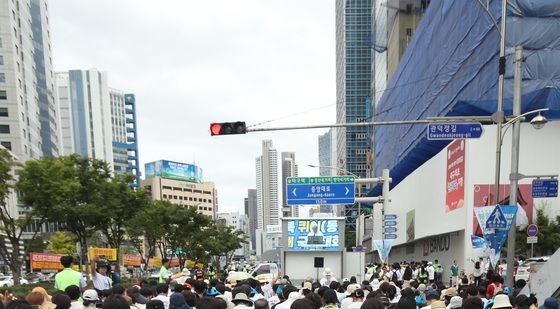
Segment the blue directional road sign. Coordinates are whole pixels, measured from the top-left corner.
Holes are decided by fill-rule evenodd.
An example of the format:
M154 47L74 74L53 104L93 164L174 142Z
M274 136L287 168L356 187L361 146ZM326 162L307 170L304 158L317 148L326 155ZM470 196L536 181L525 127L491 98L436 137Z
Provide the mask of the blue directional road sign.
M507 229L508 225L507 220L500 206L499 205L495 207L493 212L491 213L486 222L486 228L489 229Z
M384 227L389 227L398 225L397 224L397 222L395 221L384 221L383 224Z
M384 216L384 220L395 220L397 219L397 215L395 214L385 214Z
M395 227L385 227L384 230L385 233L395 233L397 232L397 228Z
M480 138L483 132L483 128L481 123L429 123L427 129L427 140L448 140L459 139Z
M397 239L397 235L395 234L384 234L384 239Z
M536 179L532 181L532 198L539 198L558 197L558 179Z
M354 177L350 176L334 177L290 177L286 179L287 199L287 205L311 205L344 204L353 204L355 201L355 192Z

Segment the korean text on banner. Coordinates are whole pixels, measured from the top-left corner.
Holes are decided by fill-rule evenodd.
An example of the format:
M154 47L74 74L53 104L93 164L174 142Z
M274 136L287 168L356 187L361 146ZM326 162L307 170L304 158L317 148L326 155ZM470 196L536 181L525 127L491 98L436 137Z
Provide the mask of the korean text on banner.
M463 207L464 203L465 169L465 140L461 139L453 141L447 148L446 184L446 213Z
M134 255L124 254L123 257L123 265L126 266L140 267L141 266L142 258L140 255Z
M34 253L30 253L31 257L31 268L34 270L60 270L65 269L60 262L60 258L65 255L60 254L56 254Z
M116 249L110 248L95 248L91 247L89 250L89 255L91 259L92 259L97 256L111 261L116 261L117 259L117 254Z
M148 266L153 267L161 267L162 265L162 258L158 257L152 257L149 261Z

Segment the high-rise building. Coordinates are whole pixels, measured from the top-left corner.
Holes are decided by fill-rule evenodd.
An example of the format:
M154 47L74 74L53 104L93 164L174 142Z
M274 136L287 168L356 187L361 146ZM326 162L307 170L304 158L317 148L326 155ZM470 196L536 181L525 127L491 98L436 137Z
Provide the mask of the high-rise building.
M372 61L370 45L367 41L371 39L372 19L372 0L361 0L355 1L337 0L336 5L336 65L337 123L352 123L363 122L369 120L371 78L372 74ZM367 164L367 153L369 148L368 133L368 127L349 127L337 129L337 159L341 168L361 177L365 177L369 168Z
M372 65L372 50L371 46L372 32L372 0L337 0L335 12L336 18L336 91L337 123L357 123L371 120L371 82L374 69ZM341 174L349 174L366 177L370 168L367 157L370 146L369 127L348 127L337 129L337 165ZM345 206L344 214L346 218L346 231L354 234L359 207L355 204Z
M337 175L337 156L336 139L337 137L336 132L336 128L332 128L322 135L318 136L318 148L319 170L319 176L330 176Z
M44 155L55 156L59 155L59 121L58 110L54 97L54 77L52 69L52 50L51 50L47 0L18 1L0 0L0 144L11 151L22 162L31 159L38 159Z
M56 96L60 111L62 139L62 154L67 155L76 153L86 157L91 157L107 161L115 173L130 173L136 176L132 186L137 187L140 181L136 122L136 103L134 94L126 94L121 90L108 87L107 73L93 70L74 70L56 73Z
M250 239L250 245L252 250L256 250L256 240L257 218L257 193L256 189L248 189L247 198L244 199L245 213L248 218L248 231Z
M248 233L248 220L246 214L241 214L238 212L231 212L229 213L216 213L216 221L221 224L231 227L235 230L243 232L247 237ZM242 244L241 248L236 249L234 252L234 256L243 258L249 255L249 244Z
M135 95L130 93L124 94L122 91L110 88L111 104L112 140L114 168L115 173L132 173L136 178L132 185L137 188L140 183L139 161L138 152L138 145L136 117L136 106Z
M71 70L67 72L57 72L57 94L62 116L63 155L67 155L75 153L85 157L90 157L107 161L113 169L112 133L110 91L108 86L107 73L95 70Z
M266 226L279 224L278 191L278 174L277 151L273 146L272 140L262 140L262 154L256 160L256 179L257 201L257 228L262 230L266 229Z
M372 10L372 19L374 24L374 31L372 45L374 52L373 56L375 68L372 83L372 104L377 105L397 67L403 54L406 49L430 2L429 0L396 0L389 3L381 1L376 1ZM371 109L375 111L374 105Z
M288 177L298 177L298 167L295 160L295 153L291 152L282 152L281 155L282 179L281 185L283 194L282 197L282 211L284 217L298 217L299 215L298 206L296 205L289 206L287 203L286 181Z
M202 169L196 165L164 160L160 160L153 162L145 163L145 178L141 185L150 193L152 200L166 200L172 203L192 207L196 207L199 212L214 218L217 206L216 190L213 182L203 182L203 176Z

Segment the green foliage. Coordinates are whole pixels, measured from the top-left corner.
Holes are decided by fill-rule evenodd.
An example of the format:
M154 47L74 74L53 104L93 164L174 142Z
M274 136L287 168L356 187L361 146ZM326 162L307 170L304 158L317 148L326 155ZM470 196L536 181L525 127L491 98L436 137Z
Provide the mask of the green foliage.
M104 188L111 178L110 170L108 165L105 161L89 158L84 158L77 155L55 158L44 157L39 160L27 162L20 174L18 185L22 200L32 213L51 222L63 223L67 231L72 233L81 245L82 256L87 257L88 241L95 231L98 223L104 219L105 215L101 206L105 203Z
M0 231L5 237L6 241L0 241L0 256L6 263L14 275L14 281L15 285L19 285L20 274L23 262L19 254L21 247L20 243L22 239L23 228L27 226L31 221L33 217L32 213L26 212L21 216L16 212L11 209L11 205L7 203L13 189L13 170L19 165L14 162L11 154L5 149L0 149ZM37 235L34 234L31 240Z
M549 218L546 214L548 207L547 203L542 203L537 209L535 223L538 227L539 231L537 236L538 238L538 243L534 244L534 256L544 256L553 254L560 246L560 216L553 218ZM521 231L518 231L516 235L516 253L522 255L529 256L530 254L531 245L526 243L527 236L525 228Z
M58 231L52 235L48 244L47 249L52 251L53 253L60 254L73 254L76 252L76 248L74 240L63 232Z

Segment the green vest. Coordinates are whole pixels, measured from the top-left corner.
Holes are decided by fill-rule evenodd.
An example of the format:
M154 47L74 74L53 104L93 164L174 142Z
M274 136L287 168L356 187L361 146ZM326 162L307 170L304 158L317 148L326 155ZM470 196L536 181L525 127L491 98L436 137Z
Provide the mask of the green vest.
M441 266L439 263L434 263L433 265L435 272L439 272L441 269L440 270Z
M64 291L67 287L71 285L75 285L81 288L81 283L80 285L81 277L81 273L75 271L70 268L65 268L65 269L58 273L55 277L55 282L58 290Z
M165 266L163 266L160 268L159 277L159 283L166 283L167 277L169 276L168 273L167 268L166 270Z

